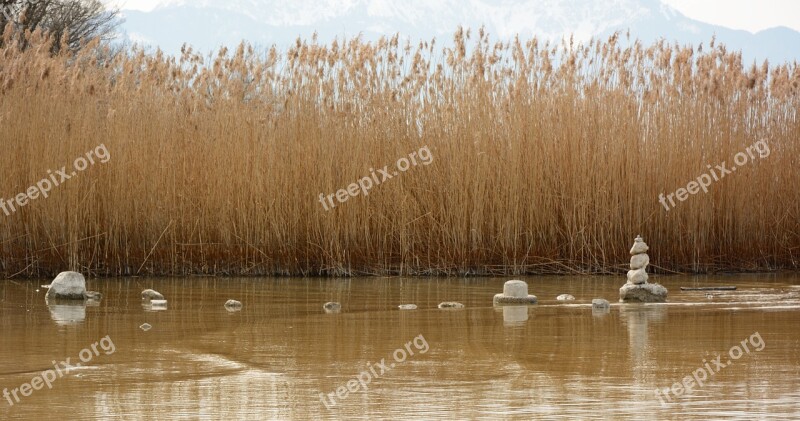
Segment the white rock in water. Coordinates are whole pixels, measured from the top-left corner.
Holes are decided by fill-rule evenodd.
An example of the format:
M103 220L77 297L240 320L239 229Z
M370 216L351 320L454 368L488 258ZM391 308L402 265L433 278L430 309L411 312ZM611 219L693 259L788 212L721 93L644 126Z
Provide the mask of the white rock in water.
M640 268L642 269L630 270L627 273L627 279L629 283L637 285L646 283L648 279L648 276L644 268Z
M528 286L526 282L519 280L509 280L504 283L503 292L502 294L496 294L493 299L493 304L537 304L537 297L528 294Z
M244 305L240 302L232 299L229 299L224 305L225 309L229 311L237 311L242 309Z
M558 296L557 295L556 299L561 301L570 300L575 300L575 297L569 294L562 294Z
M163 310L167 309L167 300L151 300L150 303L152 309L155 310Z
M606 300L601 298L596 298L592 300L592 307L595 308L601 309L610 307L610 303Z
M649 256L645 253L633 255L630 262L630 268L634 270L638 269L642 269L646 268L649 263Z
M634 285L627 284L620 288L620 301L625 302L665 302L667 296L668 290L659 284L654 283L650 284Z
M630 251L630 254L633 255L639 254L647 252L649 248L646 243L645 244L641 236L637 236L635 239L635 242L633 246Z
M504 283L503 291L503 295L507 297L511 297L520 298L527 297L528 293L528 286L526 282L519 280L510 280Z
M58 274L51 284L46 295L47 298L78 300L84 300L84 294L86 291L85 279L83 275L77 272L70 271L66 271Z
M401 310L413 310L417 309L417 305L413 304L403 304L398 306L398 308Z
M324 312L329 313L339 313L341 310L341 304L337 302L328 302L323 305Z
M94 291L86 291L84 292L84 296L87 300L100 301L103 297L102 293Z
M150 289L145 289L141 294L142 300L164 300L164 296L160 293L154 290Z
M457 302L443 302L438 305L438 308L443 309L460 309L466 307L462 304Z

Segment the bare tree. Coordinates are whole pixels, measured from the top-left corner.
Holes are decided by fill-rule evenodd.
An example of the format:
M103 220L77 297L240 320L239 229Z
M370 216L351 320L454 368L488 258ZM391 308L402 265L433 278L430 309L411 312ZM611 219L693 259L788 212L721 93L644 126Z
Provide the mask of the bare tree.
M121 22L118 9L108 9L100 0L0 0L0 29L11 23L19 31L32 31L39 29L50 34L57 41L53 43L52 52L57 54L64 45L71 50L78 50L84 43L97 39L107 41L114 38L116 29Z

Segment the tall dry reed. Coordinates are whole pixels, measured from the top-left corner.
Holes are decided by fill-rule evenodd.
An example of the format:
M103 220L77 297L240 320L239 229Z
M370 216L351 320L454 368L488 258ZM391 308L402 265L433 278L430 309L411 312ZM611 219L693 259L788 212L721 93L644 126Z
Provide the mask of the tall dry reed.
M0 198L9 199L102 143L112 156L107 164L93 166L9 216L0 213L0 274L7 277L46 276L68 268L99 276L146 274L328 275L373 274L493 274L615 272L625 268L632 239L640 233L651 246L651 261L656 270L687 271L797 269L800 256L798 153L800 149L800 68L795 64L751 65L713 41L702 50L663 43L645 46L615 37L582 45L519 40L493 44L483 31L475 34L459 29L450 47L402 42L397 36L374 43L352 39L324 45L300 40L290 49L259 54L246 45L205 58L187 48L179 58L136 50L110 57L102 46L89 45L76 55L51 56L44 35L28 34L32 47L19 51L9 29L0 55ZM667 212L658 201L659 194L673 191L762 138L770 145L770 157L749 164ZM326 212L317 200L427 144L435 162L407 172Z

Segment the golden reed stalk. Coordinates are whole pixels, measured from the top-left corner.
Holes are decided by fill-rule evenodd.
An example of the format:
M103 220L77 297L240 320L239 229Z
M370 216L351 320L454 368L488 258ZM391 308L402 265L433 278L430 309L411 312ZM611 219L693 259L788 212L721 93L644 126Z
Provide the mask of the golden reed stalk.
M647 239L655 271L689 271L797 269L800 256L800 120L800 70L796 64L746 66L739 54L713 42L703 50L660 43L647 46L613 37L580 45L567 40L555 45L533 40L491 43L487 35L458 30L450 47L437 47L435 41L411 46L395 37L372 43L356 39L324 45L300 40L290 49L259 54L246 45L205 58L187 48L179 58L136 50L114 55L94 43L74 55L51 56L44 35L28 34L29 48L20 51L14 33L7 27L0 55L0 197L9 200L55 170L103 144L112 158L102 165L96 164L7 216L0 211L0 276L39 277L70 269L98 276L213 274L347 275L370 274L437 275L555 273L609 273L625 270L631 240L639 233ZM434 159L326 212L320 204L319 193L331 193L427 145ZM756 160L667 211L658 196L676 190L761 139L769 143L770 157Z

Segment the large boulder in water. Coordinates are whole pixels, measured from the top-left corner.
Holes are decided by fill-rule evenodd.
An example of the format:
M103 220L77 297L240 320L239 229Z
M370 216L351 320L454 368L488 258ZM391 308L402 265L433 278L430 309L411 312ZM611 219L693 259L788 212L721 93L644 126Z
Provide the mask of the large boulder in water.
M651 283L639 284L641 285L627 284L620 288L620 302L642 302L646 303L655 302L665 302L667 296L668 290L659 284Z
M52 299L85 300L86 284L84 276L77 272L67 271L59 273L55 279L53 280L47 293L45 298Z

